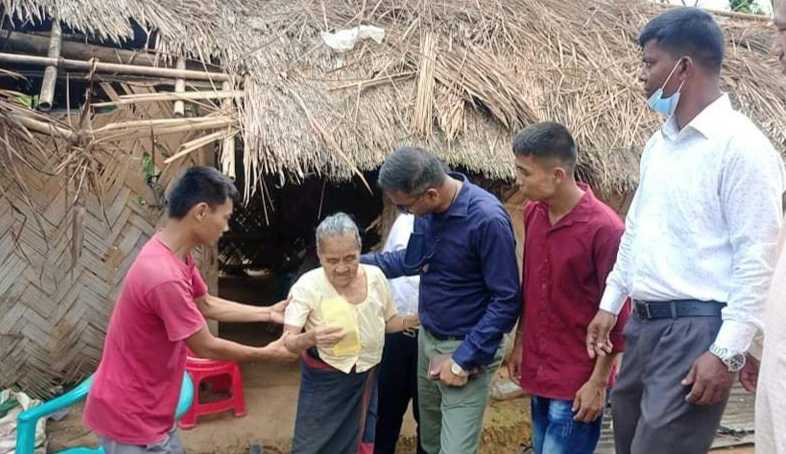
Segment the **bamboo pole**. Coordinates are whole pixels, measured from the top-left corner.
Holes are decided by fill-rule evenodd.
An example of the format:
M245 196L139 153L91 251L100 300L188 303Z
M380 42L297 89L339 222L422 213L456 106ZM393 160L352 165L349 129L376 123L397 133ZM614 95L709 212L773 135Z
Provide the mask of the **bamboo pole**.
M223 140L222 144L221 161L223 173L234 179L236 178L235 165L235 134L230 134ZM232 106L232 98L226 98L221 102L225 113L231 112ZM225 81L222 85L222 91L226 92L231 90L231 84Z
M219 116L217 117L176 118L141 120L136 120L111 123L97 129L93 130L93 134L101 134L118 130L124 130L140 128L166 128L180 126L186 126L190 127L194 130L216 128L221 128L230 125L234 120L228 116Z
M174 104L174 116L179 117L184 116L184 112L185 103L181 100L177 100ZM183 94L185 91L185 79L181 78L177 78L175 82L175 93L179 94ZM176 69L181 70L185 70L186 63L185 58L181 56L177 58Z
M72 141L76 139L76 134L66 129L31 118L24 115L17 114L12 116L28 129L40 133L52 136L59 136Z
M69 40L69 35L64 35L61 46L61 57L78 60L87 60L97 57L100 61L110 63L129 64L141 66L169 67L164 59L157 58L157 54L152 53L141 50L129 50L90 44ZM49 38L32 33L3 30L3 48L15 54L40 55L46 55L48 50ZM205 65L200 62L187 61L186 69L203 71ZM219 67L208 63L207 68L213 71L220 71Z
M46 67L42 83L39 99L38 108L42 111L50 111L52 107L55 91L55 87L57 79L57 64L51 64ZM52 20L51 35L48 50L48 58L52 59L56 61L60 56L62 39L62 29L57 15Z
M160 128L157 127L151 130L158 138L166 135L187 133L201 130L222 128L233 123L232 119L226 119L225 121L214 123L202 123L194 125L185 125L164 127ZM150 137L151 129L135 129L130 131L122 130L113 134L104 134L93 142L96 144L100 144L114 141L119 139L128 140L140 138Z
M174 161L182 158L195 150L199 149L217 140L221 140L227 135L233 135L237 132L231 129L228 131L219 131L203 136L181 145L180 150L174 155L164 160L164 164L169 164Z
M118 96L117 100L98 103L93 103L92 107L104 107L125 105L150 102L171 101L188 101L207 100L229 98L238 98L244 95L243 90L231 91L225 91L191 91L180 94L169 92L163 92L146 94L126 95Z
M96 62L95 67L95 72L103 72L167 78L180 78L198 80L205 80L222 81L229 80L229 74L189 70L182 70L131 65ZM55 65L59 67L70 69L91 71L94 65L93 61L84 61L60 58L53 58L14 54L0 53L0 63L10 63L36 65L40 66Z

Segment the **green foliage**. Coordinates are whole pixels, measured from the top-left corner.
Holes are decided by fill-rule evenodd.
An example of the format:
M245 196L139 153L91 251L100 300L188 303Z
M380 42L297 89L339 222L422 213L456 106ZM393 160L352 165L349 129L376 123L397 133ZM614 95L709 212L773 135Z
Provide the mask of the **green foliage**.
M763 9L757 5L756 0L729 0L729 5L731 10L737 12L752 14L763 14L765 13Z

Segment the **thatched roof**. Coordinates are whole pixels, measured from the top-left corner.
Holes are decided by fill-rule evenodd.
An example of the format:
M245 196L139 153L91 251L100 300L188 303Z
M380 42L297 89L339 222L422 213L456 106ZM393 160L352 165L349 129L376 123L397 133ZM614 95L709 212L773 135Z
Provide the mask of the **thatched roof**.
M641 55L634 38L645 22L664 7L637 0L568 1L564 0L355 0L205 0L186 2L171 0L0 0L15 20L38 20L57 11L64 24L117 41L131 35L129 17L160 31L162 53L187 54L220 63L243 83L246 95L241 107L246 169L252 174L288 171L297 175L316 170L332 177L347 177L355 169L374 169L392 149L403 143L421 143L440 153L447 162L495 178L512 177L510 138L514 130L543 118L565 122L575 134L581 147L581 174L605 191L630 190L637 182L639 153L647 137L659 126L659 118L647 111L637 77ZM730 41L723 82L743 111L751 115L781 150L786 144L784 132L786 88L769 53L772 34L766 20L718 17ZM326 46L319 34L349 28L365 23L385 29L383 42L362 41L351 51L341 54Z

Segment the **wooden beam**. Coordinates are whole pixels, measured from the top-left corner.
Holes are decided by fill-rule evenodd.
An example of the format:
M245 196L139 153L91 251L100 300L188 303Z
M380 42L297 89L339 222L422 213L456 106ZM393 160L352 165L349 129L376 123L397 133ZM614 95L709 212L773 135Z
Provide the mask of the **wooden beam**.
M51 58L16 54L0 53L0 63L10 63L43 66L53 65L68 69L84 70L91 71L95 65L95 72L112 73L169 78L175 79L179 78L195 80L209 80L222 82L230 79L228 74L222 73L211 73L203 71L173 69L109 63L103 63L99 61L84 61L61 58Z

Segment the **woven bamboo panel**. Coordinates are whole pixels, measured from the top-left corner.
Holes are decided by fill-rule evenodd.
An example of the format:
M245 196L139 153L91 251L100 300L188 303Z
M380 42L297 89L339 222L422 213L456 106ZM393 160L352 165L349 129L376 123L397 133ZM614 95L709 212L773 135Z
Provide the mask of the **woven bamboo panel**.
M17 166L28 190L23 192L5 169L0 169L0 363L0 388L16 386L37 397L48 397L56 384L75 382L92 373L99 362L108 321L125 275L139 250L155 231L162 219L162 207L158 205L163 188L185 165L204 164L213 153L211 146L169 166L160 165L161 179L152 186L146 183L143 172L142 156L146 151L159 157L190 137L180 135L160 141L149 138L114 144L105 152L93 154L100 163L100 191L91 190L81 196L79 204L74 206L73 180L70 184L65 177L52 177ZM209 280L213 274L209 268L202 271Z

